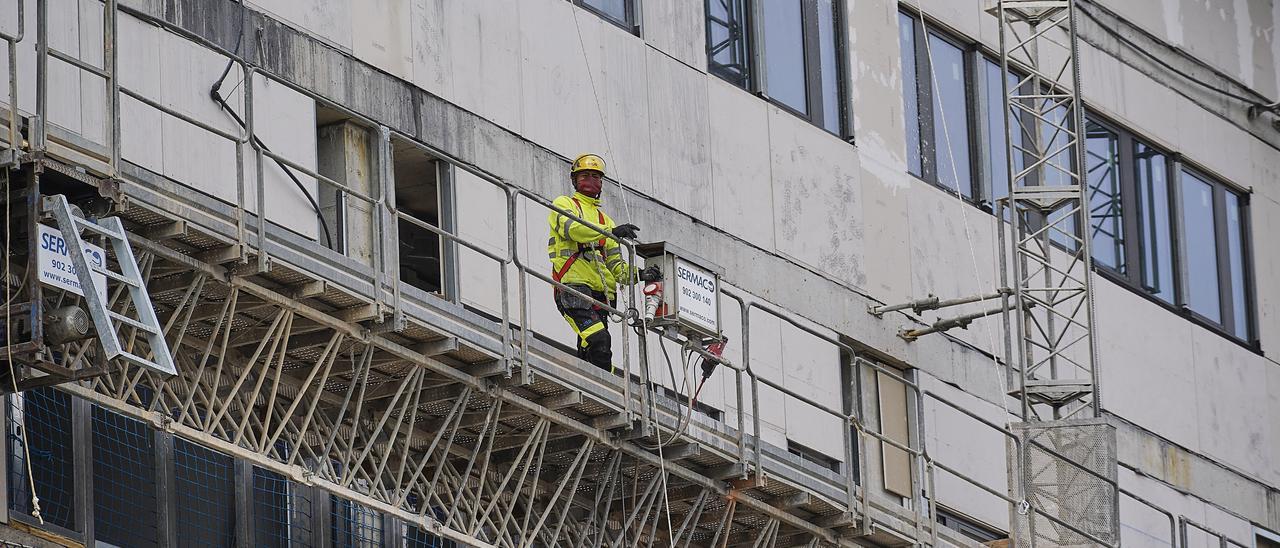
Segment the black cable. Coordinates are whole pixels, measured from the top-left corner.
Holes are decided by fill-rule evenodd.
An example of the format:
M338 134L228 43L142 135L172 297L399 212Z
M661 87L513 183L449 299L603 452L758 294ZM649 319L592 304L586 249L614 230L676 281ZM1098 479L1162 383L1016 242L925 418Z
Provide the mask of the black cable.
M333 243L331 232L318 204L314 198L289 167L278 159L271 158L291 180L311 205L324 232L326 247L332 249ZM233 56L228 62L221 74L211 87L210 96L243 129L247 129L247 125L244 121L231 107L219 92L220 88L229 74L235 60ZM245 6L243 0L239 0L242 12L236 42L232 52L234 56L239 56L244 32ZM262 149L268 152L273 152L261 139L254 135L252 140ZM265 217L265 204L259 204L259 215Z
M1127 46L1168 70L1195 84L1225 96L1231 98L1254 105L1263 105L1270 104L1264 97L1262 103L1256 98L1247 97L1222 89L1211 83L1205 82L1161 59L1105 24L1094 14L1083 8L1083 3L1079 3L1079 10L1083 13L1105 32Z
M279 160L271 159L278 165L291 180L312 206L319 220L325 236L326 247L332 248L332 237L328 225L320 211L319 205L289 167ZM212 95L215 101L243 128L248 128L243 120L233 111L228 103L215 90ZM260 139L256 135L252 137L255 143L266 151L271 152L270 148ZM259 205L259 215L265 215L265 206Z
M246 7L243 0L238 0L241 7L241 16L239 19L239 28L236 34L237 36L236 43L232 51L234 55L239 55L244 31L244 21L246 17L245 11ZM228 63L215 83L211 91L215 91L221 87L229 73L234 63L234 58L228 60Z

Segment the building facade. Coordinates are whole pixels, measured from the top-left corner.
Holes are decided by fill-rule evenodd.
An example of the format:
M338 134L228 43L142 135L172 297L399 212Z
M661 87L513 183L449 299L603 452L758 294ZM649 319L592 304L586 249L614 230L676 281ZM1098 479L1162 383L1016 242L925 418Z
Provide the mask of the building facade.
M1054 144L1060 135L1006 135L1004 91L1024 77L1001 66L999 21L978 0L1 0L12 303L34 302L41 313L80 300L37 280L34 223L49 223L29 196L63 194L88 215L124 220L179 374L169 378L135 366L113 366L89 340L55 344L31 306L7 312L15 388L7 407L7 533L29 545L51 535L91 545L443 546L444 545L971 545L1007 539L1025 505L1010 482L1008 438L1019 402L1010 396L1008 337L999 313L963 328L904 338L902 332L989 308L992 301L873 314L871 309L938 296L943 299L1000 294L1009 173L1029 168L1017 150ZM1110 480L1115 518L1099 517L1124 546L1280 545L1280 8L1269 0L1076 0L1094 337L1098 365L1094 396L1115 435L1115 475ZM699 386L701 357L690 344L612 324L616 377L577 360L572 334L552 302L549 266L541 257L551 199L570 192L569 163L578 153L600 153L609 162L603 205L618 220L640 225L642 241L670 243L720 272L719 323L726 362Z

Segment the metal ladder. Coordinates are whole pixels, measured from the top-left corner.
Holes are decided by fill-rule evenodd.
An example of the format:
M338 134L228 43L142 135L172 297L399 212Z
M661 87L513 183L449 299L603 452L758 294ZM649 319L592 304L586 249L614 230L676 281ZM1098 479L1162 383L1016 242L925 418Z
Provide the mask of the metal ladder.
M53 215L67 244L67 253L73 264L87 305L107 360L119 358L127 362L170 376L177 374L168 346L122 224L118 218L110 217L94 222L75 215L65 195L43 196L42 212ZM110 243L122 271L118 273L108 269L105 259L102 266L89 263L84 254L85 243L80 236L81 230L88 230L104 236ZM103 275L110 280L124 285L137 318L113 311L108 307L106 295L100 295L92 277L95 272ZM125 350L121 345L118 329L124 326L132 327L144 334L154 357L153 361Z

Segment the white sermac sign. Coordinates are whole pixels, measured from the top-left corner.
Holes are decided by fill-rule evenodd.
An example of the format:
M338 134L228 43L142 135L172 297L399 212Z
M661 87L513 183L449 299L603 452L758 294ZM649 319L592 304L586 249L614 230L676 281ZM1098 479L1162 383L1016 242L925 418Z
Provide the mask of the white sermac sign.
M60 230L41 224L39 228L39 244L37 258L40 282L84 296L74 265L67 252L67 244ZM106 260L106 255L103 248L86 242L84 248L86 259L90 265L104 267ZM105 275L97 272L91 272L92 278L99 295L106 296L107 280Z
M712 333L718 333L718 290L715 276L710 272L678 258L674 262L677 280L676 286L679 292L677 296L678 314L681 320L695 324L706 329Z

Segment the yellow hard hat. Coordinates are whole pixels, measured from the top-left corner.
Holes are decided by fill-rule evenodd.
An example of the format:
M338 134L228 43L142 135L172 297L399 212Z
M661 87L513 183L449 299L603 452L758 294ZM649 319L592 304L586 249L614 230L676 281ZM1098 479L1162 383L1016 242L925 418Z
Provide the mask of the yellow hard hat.
M595 154L583 154L576 158L572 164L571 175L582 171L591 170L600 172L602 176L605 174L605 162L601 157Z

